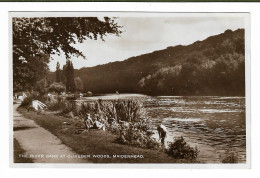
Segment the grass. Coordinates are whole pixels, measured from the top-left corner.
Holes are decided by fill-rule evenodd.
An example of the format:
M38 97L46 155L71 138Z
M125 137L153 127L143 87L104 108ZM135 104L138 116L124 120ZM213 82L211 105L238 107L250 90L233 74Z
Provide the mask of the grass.
M33 163L33 160L31 158L27 158L21 157L18 155L23 155L25 154L25 150L21 147L18 141L14 138L13 142L14 140L14 163Z
M183 162L187 163L187 161L173 159L162 151L147 149L139 148L127 145L115 143L117 136L107 131L106 132L98 130L89 131L83 134L75 134L74 132L76 121L72 119L48 113L49 114L40 114L33 111L28 111L22 107L17 110L27 118L34 120L37 124L49 131L55 135L66 145L73 149L76 153L80 154L97 155L109 155L110 158L93 158L91 155L90 161L96 163L183 163ZM144 159L134 158L112 158L114 154L115 155L143 155ZM67 122L71 124L69 126L62 123Z

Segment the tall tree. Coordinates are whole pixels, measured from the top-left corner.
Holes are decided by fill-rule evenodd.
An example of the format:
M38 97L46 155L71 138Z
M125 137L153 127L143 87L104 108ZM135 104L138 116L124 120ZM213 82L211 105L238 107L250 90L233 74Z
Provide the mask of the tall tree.
M63 69L61 73L61 82L66 85L66 64L65 66L64 64Z
M67 92L74 92L75 90L74 74L74 69L72 61L68 60L67 59L65 71L66 77L66 88Z
M120 28L114 20L114 18L104 17L104 20L100 20L96 17L47 17L35 18L17 17L12 19L13 47L13 64L14 86L14 90L30 90L34 85L35 81L39 80L45 77L45 76L48 71L48 65L50 54L59 54L63 52L68 60L72 55L85 57L81 51L73 47L73 44L77 43L81 43L88 38L97 40L96 39L100 38L104 41L104 36L108 34L114 34L118 36L121 33Z
M57 62L56 67L56 82L59 82L57 83L61 82L61 73L60 66L59 62Z

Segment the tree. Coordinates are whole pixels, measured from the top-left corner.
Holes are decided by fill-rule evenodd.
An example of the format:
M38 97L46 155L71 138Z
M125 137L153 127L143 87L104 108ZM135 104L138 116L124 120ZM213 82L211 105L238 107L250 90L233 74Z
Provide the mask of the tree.
M60 66L59 62L57 62L56 69L56 81L57 83L61 82L61 73Z
M66 62L65 72L66 80L66 91L69 92L74 92L75 90L74 74L74 69L72 61L68 60Z
M66 90L65 86L61 83L55 83L51 84L48 90L51 92L53 92L60 93L65 91Z
M66 85L66 65L64 65L61 73L61 82Z
M80 77L76 77L75 79L74 77L74 80L76 91L82 91L84 86L83 82Z
M48 55L40 54L34 57L23 58L14 53L13 56L13 88L14 92L28 90L32 90L36 83L40 80L46 77L46 75L49 71L48 66L49 57Z
M46 78L45 78L41 80L36 82L35 86L35 90L41 94L42 94L46 93L47 89L47 88L49 85L49 80Z
M104 17L103 22L96 17L47 17L37 18L17 17L12 19L13 47L13 64L14 86L14 90L31 90L36 82L37 81L45 77L48 71L48 64L50 55L55 54L60 55L63 51L68 60L73 55L85 58L82 52L81 52L72 46L77 42L81 43L88 38L95 40L99 38L104 39L103 37L108 34L114 34L118 36L121 33L120 28L114 20L113 18Z

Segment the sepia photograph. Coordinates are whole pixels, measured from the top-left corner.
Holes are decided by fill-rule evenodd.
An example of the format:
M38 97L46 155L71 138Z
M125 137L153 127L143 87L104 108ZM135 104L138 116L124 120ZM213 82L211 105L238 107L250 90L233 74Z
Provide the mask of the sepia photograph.
M104 164L119 163L150 165L148 164L183 165L189 167L189 165L248 165L250 148L248 130L250 124L247 86L249 85L247 64L250 60L250 13L166 13L144 12L9 12L9 30L11 71L10 80L12 87L12 105L10 122L12 129L11 138L12 146L10 150L13 164L18 165L22 163L33 167L34 163L49 164L55 163L85 165L100 163Z

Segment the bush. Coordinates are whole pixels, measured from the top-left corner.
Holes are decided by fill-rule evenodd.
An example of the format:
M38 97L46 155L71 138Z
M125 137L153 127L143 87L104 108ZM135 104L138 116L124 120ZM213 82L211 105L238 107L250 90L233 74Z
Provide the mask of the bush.
M25 98L24 99L22 102L20 106L22 107L26 107L32 105L32 101L33 99L31 95L29 96L28 96Z
M49 110L53 111L62 110L64 106L64 102L63 98L54 96L52 97L48 97L45 102L45 103L48 107Z
M121 125L114 121L109 124L108 125L107 129L111 132L115 134L119 135L121 130Z
M75 102L71 101L64 100L66 101L62 101L61 106L62 107L61 114L64 115L65 115L71 112L74 114L76 110L77 113L77 108L75 107L77 107Z
M65 86L61 83L55 83L51 84L48 90L51 92L53 92L60 93L65 91L66 90Z
M224 157L221 162L224 163L238 163L238 153L234 151L226 150L225 153Z
M135 123L133 122L138 122L145 118L146 116L146 114L143 106L141 102L139 101L129 100L126 100L122 101L118 101L114 103L114 107L116 111L116 114L117 120L125 121Z
M39 100L37 99L41 97L40 96L37 92L33 92L31 93L26 93L27 95L28 96L24 98L20 106L23 107L32 106L32 101L35 100Z
M174 137L174 142L170 143L169 142L169 146L166 150L166 153L176 159L196 160L197 156L198 156L199 150L198 151L197 147L193 148L189 146L186 142L183 137L176 137L175 139Z
M119 137L116 141L118 143L124 144L145 148L151 149L151 148L155 149L159 149L160 148L160 144L156 141L156 139L151 137L147 132L139 128L137 124L130 123L129 126L130 127L123 127L121 126L120 136Z

